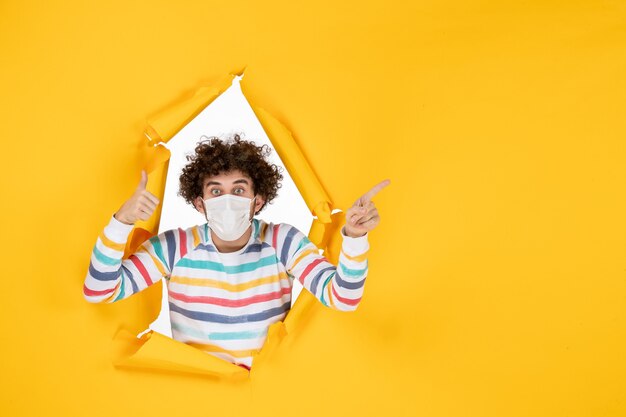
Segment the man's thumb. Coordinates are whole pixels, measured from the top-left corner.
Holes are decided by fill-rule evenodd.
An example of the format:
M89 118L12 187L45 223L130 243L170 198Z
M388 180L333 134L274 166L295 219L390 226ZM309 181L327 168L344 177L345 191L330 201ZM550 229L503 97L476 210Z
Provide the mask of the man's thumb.
M147 174L145 170L142 170L141 173L141 179L137 188L139 190L145 190L147 184L148 178Z

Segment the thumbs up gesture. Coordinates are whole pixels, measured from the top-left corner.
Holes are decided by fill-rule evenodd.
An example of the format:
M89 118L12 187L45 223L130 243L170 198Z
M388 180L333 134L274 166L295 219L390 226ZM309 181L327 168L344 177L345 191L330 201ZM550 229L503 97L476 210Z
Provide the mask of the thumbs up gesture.
M139 220L148 220L156 208L159 203L159 199L154 196L153 194L146 190L146 188L148 177L146 172L142 170L141 179L134 193L120 208L114 215L115 218L121 222L127 224L133 224Z
M346 223L344 227L345 234L350 237L361 237L376 227L380 221L380 217L372 199L377 193L390 184L390 180L388 179L376 185L356 201L346 212Z

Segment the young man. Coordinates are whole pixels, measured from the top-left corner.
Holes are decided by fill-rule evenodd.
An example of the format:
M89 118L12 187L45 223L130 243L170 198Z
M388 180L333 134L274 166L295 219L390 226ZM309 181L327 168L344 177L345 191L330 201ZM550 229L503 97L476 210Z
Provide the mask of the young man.
M290 308L292 283L295 278L324 305L334 309L348 311L356 309L362 297L367 270L368 232L376 227L380 218L371 198L388 184L390 180L383 181L356 201L346 212L346 223L341 232L343 239L338 268L318 253L317 247L301 232L287 223L269 224L254 217L276 196L282 177L278 167L267 162L265 157L271 152L267 146L260 147L235 135L232 141L226 142L213 138L198 145L180 177L180 195L206 217L208 223L186 229L169 230L144 242L138 250L127 259L122 259L124 247L135 222L149 219L160 201L146 189L147 177L145 171L135 192L113 216L96 242L83 289L85 298L91 302L113 302L129 297L165 277L168 288L170 313L173 338L250 370L253 358L263 345L270 324L284 319Z

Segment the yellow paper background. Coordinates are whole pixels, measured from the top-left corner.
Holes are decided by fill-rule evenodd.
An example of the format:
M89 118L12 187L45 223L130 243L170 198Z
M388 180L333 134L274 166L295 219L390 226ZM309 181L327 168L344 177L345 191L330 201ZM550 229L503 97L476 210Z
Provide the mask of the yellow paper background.
M626 126L624 122L626 51L625 7L619 2L396 2L370 3L218 2L30 2L4 1L0 6L0 30L3 149L1 185L3 283L0 411L5 415L274 415L300 411L303 415L552 416L626 416L626 167ZM109 217L134 190L149 150L142 129L153 114L245 66L246 96L286 125L335 206L344 209L376 182L389 177L393 183L375 199L383 220L371 236L370 268L362 304L355 313L335 312L318 305L249 380L236 382L172 373L116 369L111 364L111 339L119 328L156 317L159 307L148 303L160 286L113 305L89 305L81 295L92 245Z

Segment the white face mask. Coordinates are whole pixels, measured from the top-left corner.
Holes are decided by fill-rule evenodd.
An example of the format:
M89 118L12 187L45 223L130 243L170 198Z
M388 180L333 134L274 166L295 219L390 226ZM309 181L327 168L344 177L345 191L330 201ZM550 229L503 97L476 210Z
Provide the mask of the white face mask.
M251 204L256 198L252 199L244 197L225 194L225 195L204 200L205 215L212 231L221 239L225 241L232 241L236 240L242 236L251 224Z

